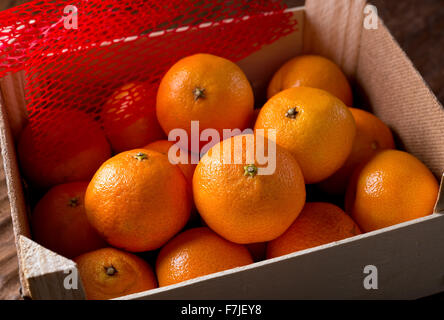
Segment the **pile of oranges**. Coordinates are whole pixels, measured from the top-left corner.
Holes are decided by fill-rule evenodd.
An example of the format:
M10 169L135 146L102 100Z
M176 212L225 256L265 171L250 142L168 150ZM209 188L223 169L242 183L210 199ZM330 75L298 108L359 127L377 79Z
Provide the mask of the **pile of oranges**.
M339 67L326 58L312 55L299 56L285 63L272 77L267 91L268 99L262 108L255 110L253 90L243 71L231 61L209 54L196 54L182 59L172 66L164 76L158 88L156 106L149 105L149 83L128 83L116 90L102 108L102 126L80 111L66 112L39 125L38 133L30 122L19 138L18 152L22 171L31 187L44 193L32 211L31 222L34 239L45 247L76 261L88 299L108 299L172 284L336 241L431 214L438 192L437 180L427 167L412 155L396 149L391 131L380 119L366 111L354 108L352 91L347 79ZM199 156L197 165L190 160L197 155L190 150L191 140L179 145L166 139L172 129L182 129L191 137L191 121L199 121L199 133L204 135L207 129L215 129L222 137L225 129L253 129L246 133L230 136ZM275 168L267 174L258 174L267 165L247 152L249 142L264 141L263 153L275 155ZM178 156L181 161L172 164L172 156ZM54 123L64 123L56 131Z

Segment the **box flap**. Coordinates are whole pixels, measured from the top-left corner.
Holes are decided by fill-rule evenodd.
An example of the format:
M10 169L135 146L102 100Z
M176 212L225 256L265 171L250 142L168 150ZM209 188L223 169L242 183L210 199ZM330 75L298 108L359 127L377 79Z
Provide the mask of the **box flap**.
M304 53L312 53L321 55L329 58L341 66L346 75L350 77L354 76L356 69L358 57L359 47L364 15L363 11L366 4L366 0L306 0L305 11L304 46Z
M405 150L416 156L430 168L437 178L441 177L444 166L444 110L421 76L407 56L397 43L380 19L378 28L374 30L367 30L363 28L356 76L357 86L362 88L365 103L371 106L371 110L392 129L397 141L397 147Z

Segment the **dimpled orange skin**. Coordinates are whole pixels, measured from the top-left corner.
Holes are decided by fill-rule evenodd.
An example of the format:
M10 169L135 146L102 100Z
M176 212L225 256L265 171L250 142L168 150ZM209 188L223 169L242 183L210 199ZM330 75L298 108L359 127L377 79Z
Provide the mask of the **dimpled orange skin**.
M188 229L171 240L161 249L156 262L156 272L160 287L177 283L198 277L246 265L253 263L250 253L243 245L236 244L224 239L206 227Z
M360 234L360 230L356 223L340 208L330 203L314 202L307 202L304 207L300 215L285 233L276 239L268 243L267 248L267 258L272 258L298 251L341 240L350 237Z
M181 169L181 170L185 177L187 181L190 200L192 204L192 208L190 218L190 220L194 220L198 218L198 214L195 209L193 198L192 186L192 182L194 171L196 167L196 164L191 163L191 157L189 153L182 149L180 155L178 150L176 155L180 157L181 162L176 165ZM167 140L160 140L153 142L144 147L146 149L153 150L161 153L167 156L170 148L175 145L175 143Z
M144 149L135 149L117 155L105 162L96 173L88 187L85 198L85 209L90 222L110 245L130 251L137 252L153 250L159 248L184 227L189 218L191 206L185 178L178 167L169 163L168 157L158 152Z
M246 175L246 168L249 164L246 160L246 138L254 135L249 135L239 135L223 141L211 149L201 159L196 169L193 180L194 201L201 216L211 229L229 241L244 244L269 241L281 235L297 217L304 204L306 195L303 177L297 161L286 151L276 145L276 168L274 173L265 175ZM226 157L231 142L231 155L235 154L234 145L242 146L242 164L222 163L222 157ZM218 157L215 151L220 145L222 150ZM259 165L254 157L256 168L267 167L264 165ZM268 146L268 139L264 145ZM235 152L241 152L237 148Z
M384 150L375 155L371 160L356 169L350 181L346 194L346 210L357 223L363 231L367 232L425 216L432 213L438 194L438 183L431 171L419 160L412 155L398 150Z
M86 295L88 300L102 300L111 299L156 288L157 284L156 278L150 265L140 258L135 255L113 248L105 248L83 254L75 259Z
M395 145L391 130L381 120L374 115L366 111L354 108L348 108L352 113L356 123L356 133L351 152L344 165L334 174L319 184L322 190L330 194L337 195L344 194L346 190L349 180L354 170L360 163L368 161L371 157L381 150L388 149L394 149Z
M183 58L170 68L161 81L158 91L156 109L158 119L163 129L167 133L176 128L185 129L191 138L191 120L198 120L200 131L209 128L217 129L222 137L223 129L244 129L249 126L253 112L254 102L253 92L249 82L241 69L234 63L226 59L208 54L197 54ZM197 90L203 90L200 95Z
M22 173L30 184L35 187L44 189L64 183L89 180L104 161L111 157L111 148L100 126L87 115L79 111L70 110L45 118L36 118L27 125L21 134L17 147Z
M156 140L163 139L165 135L157 119L155 107L155 94L151 92L149 85L141 82L132 82L124 85L115 91L102 108L102 114L104 129L113 149L116 153L142 147L146 144Z
M268 137L270 132L266 129L276 129L276 143L291 152L298 162L301 168L307 184L316 183L325 179L339 169L344 163L351 152L356 129L353 117L348 108L338 99L325 91L317 89L304 87L286 89L273 97L261 108L254 130L265 129L264 134ZM295 111L295 115L288 115L291 110Z
M182 150L182 153L180 154L180 158L182 162L177 164L181 170L188 182L191 188L194 171L196 167L196 164L191 163L191 157L187 151ZM172 141L164 140L158 140L147 145L143 148L146 149L153 150L161 153L167 156L170 148L176 144ZM180 153L178 150L176 154Z
M269 85L267 92L268 99L279 92L288 88L301 86L322 89L332 94L341 100L348 106L352 106L352 92L348 81L346 77L339 67L333 62L323 57L314 55L302 55L294 58L286 62L274 75Z
M31 220L32 230L34 239L40 244L47 248L68 258L73 258L81 254L107 246L105 242L88 222L84 207L84 197L88 182L74 182L56 186L50 189L37 204L32 213Z

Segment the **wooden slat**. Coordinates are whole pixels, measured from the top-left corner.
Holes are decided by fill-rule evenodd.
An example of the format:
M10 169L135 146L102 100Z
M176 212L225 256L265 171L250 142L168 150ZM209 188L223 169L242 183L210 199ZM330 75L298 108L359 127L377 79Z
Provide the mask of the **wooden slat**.
M23 188L19 171L15 148L15 144L12 131L8 119L14 116L14 113L21 113L22 108L19 108L19 103L14 103L15 109L9 109L5 102L3 95L0 95L0 133L1 151L3 162L3 170L6 180L7 191L11 213L12 224L14 233L19 265L20 267L20 260L21 252L18 240L19 235L30 237L30 230L27 215L27 208L24 197ZM22 77L18 74L11 74L0 79L0 89L3 94L4 85L16 87L17 82L15 77ZM19 274L22 286L22 291L25 296L29 296L29 287L23 275L23 268L19 268ZM25 101L20 96L20 90L14 90L13 95L9 94L7 99L11 100L14 95L18 95L16 101Z
M85 299L85 293L77 270L76 265L73 261L66 258L43 247L37 243L24 236L19 236L18 242L22 253L20 256L24 277L29 285L30 294L33 299L40 300L78 300ZM65 287L65 281L69 275L74 272L77 286L75 289Z
M6 184L3 167L3 162L0 158L0 237L0 300L7 299L20 299L19 288L20 288L18 266L16 250L14 242L14 237L10 212L9 201L7 195Z

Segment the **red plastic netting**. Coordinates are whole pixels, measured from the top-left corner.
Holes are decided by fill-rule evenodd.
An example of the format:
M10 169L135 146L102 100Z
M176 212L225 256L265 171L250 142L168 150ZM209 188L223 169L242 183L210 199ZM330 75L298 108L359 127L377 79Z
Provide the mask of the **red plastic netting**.
M37 140L43 121L57 118L60 113L65 113L69 110L83 111L92 115L96 120L101 121L101 109L116 89L131 82L142 82L146 84L144 94L150 106L154 107L157 87L162 76L171 65L184 56L200 52L210 53L237 61L249 55L264 45L273 42L297 28L297 22L291 18L291 13L284 13L285 5L280 1L254 0L187 0L158 1L154 0L36 0L0 13L0 78L9 72L25 71L25 92L28 112ZM67 5L77 7L78 29L66 29L73 21L64 11ZM138 116L126 113L125 118ZM56 130L56 121L50 125Z
M26 94L29 114L32 119L47 108L54 112L68 108L82 109L99 114L100 108L116 88L131 81L150 81L154 92L161 77L170 65L186 55L199 52L211 53L236 61L250 54L265 44L270 43L293 30L296 22L282 11L286 8L280 1L256 1L246 0L238 1L210 0L188 1L160 1L134 0L130 1L102 0L65 1L61 0L39 0L0 13L0 76L10 71L25 70L26 78ZM78 29L65 29L67 15L63 11L68 4L78 8Z

